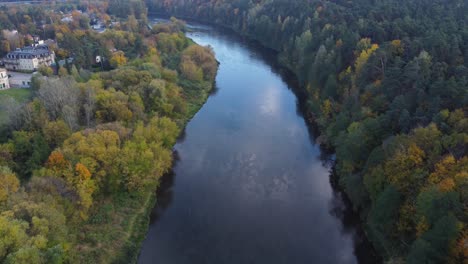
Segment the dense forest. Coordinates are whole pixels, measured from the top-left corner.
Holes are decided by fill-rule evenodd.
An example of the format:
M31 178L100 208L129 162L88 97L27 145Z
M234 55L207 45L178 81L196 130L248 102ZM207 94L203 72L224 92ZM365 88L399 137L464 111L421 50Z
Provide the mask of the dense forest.
M462 0L382 0L329 1L309 0L286 1L276 0L147 0L150 12L173 15L225 26L278 51L280 62L296 73L307 94L307 111L321 131L319 143L336 150L336 169L340 184L365 222L366 233L380 254L390 263L465 263L468 258L468 157L466 153L468 142L468 3Z
M36 6L3 7L0 11L0 28L5 29L19 29L15 39L2 38L2 52L8 52L13 44L24 45L28 34L42 34L57 41L56 51L59 59L73 56L74 60L56 69L44 68L33 79L31 99L21 103L0 92L1 110L7 116L0 126L0 263L127 263L135 261L149 221L149 212L153 207L159 178L172 167L172 147L184 125L202 105L213 87L217 64L212 50L195 44L184 35L185 25L174 18L171 23L148 27L145 12L127 8L125 14L114 11L112 2L94 1L76 7L68 5L46 10ZM89 28L92 15L110 23L112 18L114 26L100 33ZM66 23L59 18L60 11L71 12L72 20ZM95 58L98 54L107 60L96 67Z

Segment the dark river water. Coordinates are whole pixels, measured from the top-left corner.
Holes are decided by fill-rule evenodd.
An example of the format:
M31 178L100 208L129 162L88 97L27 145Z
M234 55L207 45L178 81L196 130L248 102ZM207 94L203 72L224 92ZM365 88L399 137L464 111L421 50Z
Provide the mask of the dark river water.
M220 65L216 81L216 90L204 106L187 126L184 134L175 147L177 159L171 174L165 176L158 194L158 204L153 211L150 227L139 258L139 263L180 264L258 264L283 263L287 264L318 263L376 263L372 251L358 230L358 222L339 192L332 187L326 157L315 142L299 110L298 101L287 79L272 62L273 54L222 30L202 27L189 35L196 43L213 47Z

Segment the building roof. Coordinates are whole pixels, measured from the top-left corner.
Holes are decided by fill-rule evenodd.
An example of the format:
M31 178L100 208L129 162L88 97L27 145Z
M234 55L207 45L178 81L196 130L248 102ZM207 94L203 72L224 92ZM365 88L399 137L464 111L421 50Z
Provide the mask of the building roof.
M10 52L7 54L6 58L17 58L17 56L22 55L28 56L26 57L29 58L40 56L49 56L50 54L49 48L45 45L38 45L34 47L27 47Z
M61 67L65 66L68 62L68 64L72 64L74 60L74 58L70 57L72 58L69 58L61 60L58 61L58 65ZM57 64L52 64L55 65Z

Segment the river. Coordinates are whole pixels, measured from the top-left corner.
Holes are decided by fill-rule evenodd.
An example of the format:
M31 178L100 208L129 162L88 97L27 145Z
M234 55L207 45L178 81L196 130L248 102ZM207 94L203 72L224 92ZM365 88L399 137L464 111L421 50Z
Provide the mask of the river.
M206 27L194 27L196 31L188 34L197 44L212 46L220 63L215 90L204 106L188 124L183 135L175 146L176 160L172 173L165 176L158 194L158 203L152 213L150 226L139 257L138 263L185 264L202 264L286 263L290 264L315 263L376 263L373 252L359 230L359 223L340 193L332 187L327 157L315 142L301 113L297 98L292 89L293 83L273 62L273 54L224 30Z

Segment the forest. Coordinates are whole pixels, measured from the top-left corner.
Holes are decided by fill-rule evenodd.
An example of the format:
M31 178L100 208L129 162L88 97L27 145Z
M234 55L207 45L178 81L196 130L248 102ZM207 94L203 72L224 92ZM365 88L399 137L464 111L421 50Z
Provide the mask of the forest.
M279 62L296 74L307 94L307 113L321 132L317 141L336 152L336 170L341 186L362 218L367 235L380 255L390 263L465 263L468 258L468 157L466 153L468 142L468 3L462 0L382 0L329 1L307 0L290 1L272 0L146 0L149 11L156 14L168 14L183 18L189 18L226 27L277 51Z
M17 29L19 34L14 38L7 38L2 33L1 48L2 54L28 43L28 35L38 35L57 40L55 48L58 59L66 59L67 63L54 69L42 67L34 77L31 93L14 97L12 92L0 94L2 117L0 127L0 263L129 263L135 261L149 223L149 213L155 202L155 191L163 174L171 170L173 157L172 148L186 123L204 103L212 89L218 65L211 48L198 46L184 35L185 23L174 19L169 23L149 27L145 12L133 5L122 13L113 1L93 1L75 5L61 5L44 8L37 6L14 6L0 8L0 28L4 30ZM112 20L114 26L101 33L90 29L90 21L94 17L110 25ZM71 13L71 21L65 22L58 17L61 11ZM99 54L105 61L97 64L95 59Z

